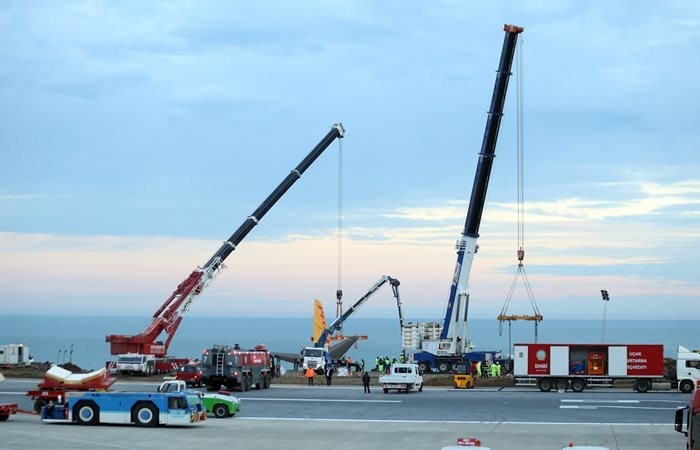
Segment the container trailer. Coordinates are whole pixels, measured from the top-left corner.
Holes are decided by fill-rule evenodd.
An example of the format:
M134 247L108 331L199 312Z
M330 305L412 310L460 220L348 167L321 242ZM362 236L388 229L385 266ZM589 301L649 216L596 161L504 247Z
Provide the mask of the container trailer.
M687 394L700 387L700 354L679 345L677 351L676 374L666 374L664 368L664 352L663 345L657 344L573 344L530 343L514 345L514 374L516 385L535 382L541 391L547 392L553 389L571 389L576 392L580 392L590 385L605 385L610 386L617 380L631 380L633 389L639 392L676 389Z

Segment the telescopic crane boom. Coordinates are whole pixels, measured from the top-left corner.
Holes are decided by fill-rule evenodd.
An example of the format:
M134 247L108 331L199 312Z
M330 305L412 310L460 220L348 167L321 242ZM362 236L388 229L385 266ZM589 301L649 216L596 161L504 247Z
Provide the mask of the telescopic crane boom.
M525 29L512 25L504 25L505 36L498 70L478 162L476 169L470 200L463 231L457 243L457 259L440 338L452 340L458 351L466 350L460 347L466 345L466 325L469 302L469 277L473 258L478 249L477 242L480 224L485 202L490 174L494 158L500 124L518 35Z
M153 316L153 320L144 331L137 335L107 335L105 341L110 343L110 351L112 355L130 353L151 354L159 357L167 355L168 347L184 316L189 309L193 300L199 296L224 267L223 262L234 250L270 209L276 203L333 141L344 137L345 131L341 123L336 123L327 134L245 221L202 267L196 268L174 291ZM167 335L165 343L156 340L163 332Z
M314 344L314 347L324 347L328 340L328 338L341 328L345 320L364 304L367 300L385 284L388 283L392 286L393 295L397 302L400 326L403 328L403 318L398 287L400 284L397 279L385 275L380 278L371 288L344 313L333 321L326 329L322 331L318 339Z
M466 326L469 301L469 277L474 256L478 249L477 241L495 150L518 35L525 30L521 27L510 25L504 25L505 36L484 135L474 180L464 228L456 246L457 258L443 322L409 322L402 330L403 345L411 361L418 364L422 371L435 369L443 373L455 368L458 363L473 359L484 360L487 354L495 354L499 352L472 352L466 334Z

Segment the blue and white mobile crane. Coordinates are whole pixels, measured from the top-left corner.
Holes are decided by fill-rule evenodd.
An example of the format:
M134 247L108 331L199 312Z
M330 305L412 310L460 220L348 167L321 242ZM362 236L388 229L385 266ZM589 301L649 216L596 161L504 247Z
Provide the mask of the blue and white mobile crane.
M409 323L402 328L403 346L413 363L417 363L423 372L434 368L443 373L454 369L457 363L470 358L466 324L469 302L469 276L474 256L478 249L477 241L495 150L518 35L523 32L524 28L512 25L504 25L505 36L491 103L469 203L464 229L457 243L457 259L443 322ZM478 360L484 355L477 355Z

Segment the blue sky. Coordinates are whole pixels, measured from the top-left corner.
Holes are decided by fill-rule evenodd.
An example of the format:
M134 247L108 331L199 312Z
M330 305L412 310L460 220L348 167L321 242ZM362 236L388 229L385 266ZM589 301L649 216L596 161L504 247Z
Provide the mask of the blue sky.
M328 316L334 316L335 289L343 287L347 307L384 274L399 278L406 319L441 319L455 262L454 243L462 229L502 44L504 22L526 27L522 36L526 271L541 313L546 318L601 318L600 288L609 290L608 319L687 319L700 297L696 265L700 232L699 87L700 4L696 2L516 2L408 1L189 2L7 1L0 3L0 133L3 163L0 167L0 264L4 313L151 314L192 270L203 263L338 121L348 131L340 146L335 142L276 205L227 260L227 268L189 310L192 315L311 317L314 297L324 301ZM471 317L496 319L516 273L516 79L511 80L471 281ZM395 307L389 288L364 306L363 317L393 317ZM508 312L515 314L532 312L523 285L518 283ZM343 228L340 259L337 233L339 173L342 164Z

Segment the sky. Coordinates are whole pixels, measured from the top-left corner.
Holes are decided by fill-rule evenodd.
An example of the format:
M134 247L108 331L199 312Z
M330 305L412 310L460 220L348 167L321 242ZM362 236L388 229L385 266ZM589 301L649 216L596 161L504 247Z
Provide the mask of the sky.
M546 319L695 319L700 289L696 268L700 234L699 82L700 3L685 1L652 2L516 1L484 2L446 1L229 2L225 1L0 1L0 257L1 305L4 314L109 314L150 316L190 272L201 267L333 126L342 121L346 137L333 143L277 203L226 260L226 268L191 306L192 316L311 317L315 297L323 301L327 317L335 317L335 289L342 288L346 309L383 275L397 277L406 320L441 320L455 265L455 243L462 231L507 23L525 27L509 89L470 282L470 318L497 318L514 286L507 314L533 313L524 278L517 278L518 216L518 109L522 109L524 269L538 309ZM395 302L387 286L356 313L365 317L395 317ZM603 304L600 289L610 292L610 302Z

